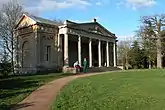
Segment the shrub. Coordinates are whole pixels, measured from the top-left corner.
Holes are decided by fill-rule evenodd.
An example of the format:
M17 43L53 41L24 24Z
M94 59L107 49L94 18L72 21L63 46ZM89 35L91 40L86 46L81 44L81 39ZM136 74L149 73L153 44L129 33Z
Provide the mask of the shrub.
M11 68L11 63L5 62L4 63L0 63L0 74L4 76L8 76L9 74L9 72L10 74L12 69Z

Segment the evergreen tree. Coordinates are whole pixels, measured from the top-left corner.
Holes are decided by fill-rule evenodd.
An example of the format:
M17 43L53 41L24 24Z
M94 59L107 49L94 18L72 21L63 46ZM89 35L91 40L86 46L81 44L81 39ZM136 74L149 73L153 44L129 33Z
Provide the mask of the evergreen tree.
M132 46L129 52L128 53L128 60L129 64L133 67L131 68L137 69L145 67L144 66L144 61L145 57L144 53L142 49L140 49L139 43L136 41L134 41Z

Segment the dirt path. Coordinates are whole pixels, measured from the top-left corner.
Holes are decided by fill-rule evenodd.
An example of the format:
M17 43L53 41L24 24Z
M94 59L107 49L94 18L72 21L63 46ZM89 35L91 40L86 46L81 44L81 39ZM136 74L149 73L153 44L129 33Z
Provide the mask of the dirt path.
M18 110L47 110L51 109L49 108L51 104L55 98L58 92L68 83L73 80L81 77L85 77L99 74L103 74L101 73L93 73L91 74L87 74L75 75L62 78L58 79L55 80L43 86L42 86L33 92L26 98L21 102L19 103L15 109Z

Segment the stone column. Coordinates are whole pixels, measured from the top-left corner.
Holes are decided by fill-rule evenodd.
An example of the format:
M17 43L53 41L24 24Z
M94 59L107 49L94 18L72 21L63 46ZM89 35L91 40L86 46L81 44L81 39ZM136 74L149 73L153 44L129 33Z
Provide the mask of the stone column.
M103 66L101 64L101 40L99 40L98 45L98 55L99 59L98 57L99 61L98 59L99 63L99 67Z
M62 64L62 36L61 38L60 34L58 34L58 65L61 66L62 66L63 62Z
M106 49L106 53L107 55L106 54L107 58L107 67L109 67L109 42L107 40Z
M114 67L118 66L117 65L116 60L116 42L114 42L113 45L113 55L114 59L113 57L114 63Z
M64 34L64 66L69 66L69 61L68 48L68 34L66 34L68 33Z
M92 39L89 39L89 67L92 67Z
M81 36L78 36L78 59L80 67L81 67L82 63L81 56Z

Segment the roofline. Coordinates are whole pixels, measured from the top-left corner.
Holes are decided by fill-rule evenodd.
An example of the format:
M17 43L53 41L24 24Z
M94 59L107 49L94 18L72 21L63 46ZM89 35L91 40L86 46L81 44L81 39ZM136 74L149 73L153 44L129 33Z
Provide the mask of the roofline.
M96 23L100 26L106 31L110 34L114 35L115 37L115 34L111 32L99 23L97 21Z
M68 20L65 21L67 22L75 24L79 24L78 23Z
M24 14L22 14L21 18L17 21L16 26L13 28L16 29L24 17L28 15Z

